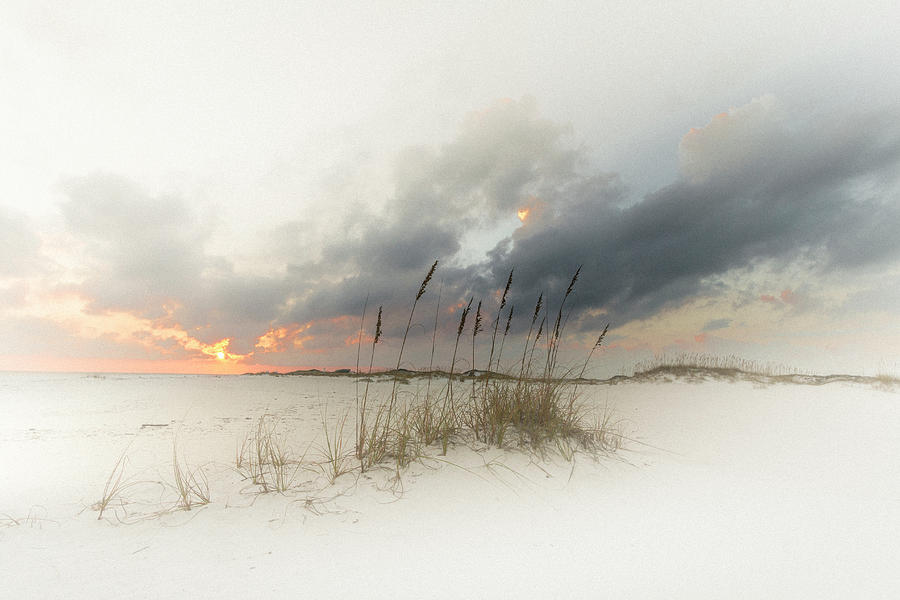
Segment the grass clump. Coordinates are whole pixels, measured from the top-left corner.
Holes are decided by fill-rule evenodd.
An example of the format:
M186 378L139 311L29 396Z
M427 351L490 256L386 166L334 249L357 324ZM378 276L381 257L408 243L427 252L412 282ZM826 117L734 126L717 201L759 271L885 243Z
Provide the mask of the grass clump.
M675 355L664 354L638 363L633 367L634 377L648 376L656 374L667 374L687 376L703 371L722 376L733 376L740 373L770 377L781 377L800 374L808 374L801 370L783 365L769 362L763 362L745 358L735 355L712 355L700 353L682 353Z
M399 482L401 470L417 459L446 453L453 444L489 445L504 448L512 446L543 454L550 449L571 462L578 452L615 452L624 440L608 410L595 418L595 411L579 399L578 386L592 357L601 346L608 329L607 325L579 368L560 367L560 349L571 310L566 308L582 270L575 270L553 316L545 293L538 294L521 347L512 363L503 366L503 351L513 343L515 306L506 304L515 274L511 270L496 303L473 297L453 303L457 321L447 327L454 331L451 358L446 370L433 369L441 311L439 292L431 334L431 352L425 386L399 391L399 385L413 383L418 372L401 369L415 314L437 269L435 260L420 284L411 306L393 370L379 375L374 369L378 345L383 342L384 307L378 309L371 337L365 333L369 298L364 303L358 336L354 425L351 440L347 422L353 407L331 422L324 407L322 413L323 442L318 445L319 460L303 463L310 446L300 457L293 454L279 428L280 420L266 413L259 416L236 448L233 468L260 493L297 491L310 482L295 484L296 475L303 468L319 472L331 485L344 474L378 468L395 468ZM211 502L209 482L202 468L190 469L178 457L177 443L173 448L172 471L177 500L175 508L188 511ZM125 478L126 457L123 453L109 474L100 499L93 506L101 520L108 509L125 506L124 491L135 483ZM376 380L390 384L390 394L378 399L370 385ZM360 370L363 341L371 342L367 371ZM470 364L467 371L459 371L459 362ZM478 363L480 349L487 362Z
M126 489L136 486L137 482L131 481L125 478L125 470L127 463L127 457L124 451L114 465L104 485L101 497L91 507L93 510L98 511L98 520L102 520L105 512L110 509L116 509L124 507L126 502L123 494Z
M244 439L236 452L235 465L237 470L263 493L276 492L284 492L291 488L294 478L302 463L303 457L293 458L284 438L277 429L278 423L270 414L263 414L257 420L256 424Z
M449 368L437 373L433 370L435 340L439 325L440 299L436 309L431 341L432 349L424 395L418 391L413 400L401 406L397 400L397 385L404 351L417 305L424 295L438 265L436 261L428 271L413 301L394 371L390 398L371 411L368 380L361 397L357 394L356 456L363 471L390 459L400 469L429 447L438 444L443 454L452 443L472 441L503 447L515 439L519 446L541 451L555 446L569 460L577 450L610 452L618 449L622 438L608 413L591 422L588 407L579 401L577 381L581 380L592 356L602 345L608 326L602 332L579 370L561 368L559 351L570 314L566 307L581 273L580 266L574 273L552 318L543 292L539 295L533 311L519 360L505 373L501 368L502 355L513 323L514 306L510 305L504 314L513 280L513 270L508 275L493 317L484 301L470 297L460 308ZM461 343L468 330L471 340L470 370L461 373L457 371ZM488 328L489 351L485 371L478 370L479 336L486 324ZM370 379L377 345L382 339L383 313L379 307L366 380ZM446 380L442 387L434 385L435 375ZM458 384L465 379L471 379L471 386ZM364 329L365 306L359 339Z
M176 507L183 510L190 511L193 507L205 505L210 503L209 481L201 467L192 470L182 467L178 455L176 442L173 446L173 463L174 487L178 495Z
M324 442L320 447L320 452L323 459L319 465L323 473L330 483L334 483L337 478L353 470L351 463L352 454L347 450L344 435L344 429L348 416L347 412L335 422L333 432L329 429L325 410L323 407L322 416L322 425L324 433Z

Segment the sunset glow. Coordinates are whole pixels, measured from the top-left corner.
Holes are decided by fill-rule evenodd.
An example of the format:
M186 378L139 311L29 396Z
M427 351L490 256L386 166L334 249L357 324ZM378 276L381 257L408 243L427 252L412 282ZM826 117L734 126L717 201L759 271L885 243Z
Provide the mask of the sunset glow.
M236 361L244 358L248 355L233 354L228 352L227 350L232 340L231 338L225 338L211 345L201 344L200 351L204 354L212 357L220 361Z
M624 364L682 340L687 347L795 362L795 347L817 337L820 328L848 333L846 343L831 343L809 358L873 369L900 354L900 325L879 328L880 344L853 343L880 318L900 324L900 245L894 232L899 228L900 116L896 36L898 3L876 0L880 6L833 3L829 10L749 6L736 11L726 3L676 3L664 10L586 1L573 11L548 3L521 3L513 14L497 3L429 3L418 10L359 12L347 5L322 22L306 3L280 3L271 9L198 3L98 13L87 3L0 3L4 61L0 124L9 143L0 152L0 367L12 370L91 368L218 373L301 367L343 368L372 353L377 310L383 307L383 329L373 361L388 363L391 353L416 368L422 355L441 363L440 334L453 333L469 300L495 323L506 273L516 270L507 301L516 307L509 334L528 332L529 307L542 292L551 313L565 292L566 275L583 266L575 295L566 300L572 330L590 339L610 321L608 343ZM427 294L415 299L423 274L436 259L440 262ZM479 337L469 339L468 363L482 363Z

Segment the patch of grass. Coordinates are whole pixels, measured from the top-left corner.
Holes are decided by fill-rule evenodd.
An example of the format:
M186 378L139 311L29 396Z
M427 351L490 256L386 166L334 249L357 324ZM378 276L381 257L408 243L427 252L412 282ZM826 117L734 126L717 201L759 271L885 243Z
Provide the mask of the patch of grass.
M453 303L459 310L450 363L446 371L433 368L441 312L439 295L431 335L431 354L425 387L398 393L398 385L411 382L415 373L401 368L415 313L437 268L436 260L425 276L412 303L394 369L375 376L373 369L378 344L382 341L384 310L379 307L372 337L366 335L366 299L356 343L371 340L368 369L363 378L360 368L362 348L357 349L355 420L352 440L344 435L351 408L332 423L323 407L322 418L323 441L318 447L320 461L303 463L310 446L298 458L293 455L279 426L282 422L273 415L261 414L235 449L234 468L255 487L254 493L306 491L305 484L294 484L297 473L304 468L320 472L330 485L349 472L363 473L375 467L393 468L395 489L402 489L401 473L413 460L438 460L436 454L446 455L451 445L518 447L542 456L552 450L571 462L579 451L595 454L617 451L624 440L608 410L592 421L596 412L579 398L578 385L592 356L600 347L608 328L604 329L579 370L560 367L560 350L571 311L566 308L581 273L580 266L572 277L553 316L543 292L537 298L520 356L505 372L500 367L504 349L513 324L514 306L505 306L514 278L511 270L497 301L473 298ZM209 482L202 468L190 469L179 460L177 445L173 449L172 465L178 510L188 510L211 502ZM126 457L123 452L107 479L101 498L93 506L101 520L106 510L124 506L123 492L135 483L125 478ZM370 385L377 381L391 384L390 395L378 399ZM460 373L459 363L469 363L469 370ZM487 360L479 363L480 343Z
M173 444L173 465L174 487L178 495L176 506L179 509L190 511L192 507L205 505L210 503L210 495L208 479L201 467L191 470L181 466L178 456L177 441Z
M125 470L127 463L126 449L120 456L113 467L104 485L103 491L100 499L91 506L93 510L98 511L98 520L102 520L105 512L111 508L122 508L126 502L122 494L127 489L135 486L139 483L125 479Z
M0 527L8 527L27 526L33 528L42 528L43 524L48 523L58 524L56 521L46 518L46 510L43 506L35 505L30 508L28 514L24 517L14 517L6 513L0 513Z
M431 266L414 298L393 375L391 396L375 411L364 410L371 400L367 383L361 401L357 394L357 457L363 471L390 458L399 470L436 442L444 455L451 444L470 440L502 447L515 438L519 445L540 449L556 446L564 456L571 458L576 449L593 452L615 451L621 443L614 423L606 419L597 424L589 424L587 407L580 402L577 382L581 380L592 355L600 347L609 327L603 330L579 371L561 368L559 353L570 312L566 307L581 273L580 267L575 271L552 319L543 293L539 296L531 317L521 356L512 373L493 373L499 366L513 319L514 305L506 311L505 326L501 328L502 318L513 279L513 271L508 276L493 317L486 303L473 297L461 307L448 371L433 371L434 349L440 309L436 308L432 339L432 350L425 393L418 392L402 409L397 403L397 384L402 374L399 369L415 311L436 268L436 263ZM457 372L460 345L468 324L471 337L471 369L461 376ZM478 371L478 342L485 323L489 323L490 343L486 371ZM368 374L372 372L376 344L381 340L382 312L379 308ZM432 390L435 375L446 378L446 385ZM458 384L467 378L471 379L471 387ZM364 329L364 315L359 340Z
M672 355L663 354L647 360L639 362L632 368L635 377L648 376L658 374L669 374L679 376L689 376L704 371L721 376L732 376L742 373L770 377L781 377L793 375L806 375L810 374L801 370L776 363L764 362L748 359L734 355L712 355L700 353L683 353Z
M296 459L292 457L283 435L278 430L278 422L272 415L263 414L257 420L255 425L241 443L236 453L235 464L236 469L263 493L276 492L284 492L291 488L295 476L301 466L306 453Z
M337 478L354 470L351 462L352 454L347 449L344 434L344 430L348 415L347 411L335 423L333 431L329 428L325 409L323 406L322 415L322 424L324 435L324 442L320 447L320 452L323 460L319 465L323 473L330 483L334 483Z

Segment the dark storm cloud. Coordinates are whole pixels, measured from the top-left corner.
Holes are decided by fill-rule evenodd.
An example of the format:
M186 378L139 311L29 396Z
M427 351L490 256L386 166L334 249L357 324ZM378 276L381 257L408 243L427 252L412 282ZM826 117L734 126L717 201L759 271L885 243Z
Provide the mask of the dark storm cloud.
M822 272L849 271L900 258L900 184L900 119L896 113L794 117L768 97L714 118L708 126L686 134L680 149L683 178L635 202L615 175L584 172L583 154L568 143L567 129L540 118L530 101L500 103L467 119L457 139L437 149L409 149L397 158L394 195L376 210L361 209L329 227L330 241L306 258L292 239L315 225L281 223L267 259L284 265L283 275L253 276L237 273L229 260L210 256L203 250L210 231L180 198L151 197L121 179L99 176L68 183L64 213L70 228L86 245L94 267L83 286L97 310L113 308L159 318L163 306L176 306L173 318L208 341L234 336L234 351L247 352L267 328L358 314L368 296L370 312L383 303L389 329L402 322L425 272L435 259L442 259L429 294L442 282L444 306L472 296L488 299L502 287L511 268L516 268L511 297L519 315L527 315L542 290L554 310L578 264L584 268L569 307L577 309L572 325L587 330L649 316L699 295L723 292L706 281L736 268L751 268L763 259L787 262L806 257ZM523 225L475 264L460 264L458 254L472 230L488 230L527 206L530 210ZM310 331L337 338L357 325L339 319L330 329L315 325ZM708 322L710 330L727 323ZM325 348L319 339L308 347Z
M499 219L510 219L528 198L572 187L581 154L566 145L568 128L539 117L533 101L527 98L520 102L503 101L467 117L457 138L437 149L411 148L399 153L394 166L395 195L375 213L360 209L337 229L345 234L336 236L322 250L323 262L316 264L294 265L292 280L306 283L309 290L291 312L293 320L357 313L367 295L379 302L395 303L405 306L434 259L451 259L461 248L465 236L474 229L494 227ZM444 278L450 295L461 294L483 280L479 271L443 264L435 282ZM321 282L323 273L352 273L336 283Z
M685 178L624 209L605 199L603 186L586 195L553 198L549 217L522 229L491 253L492 262L483 264L497 282L510 267L516 267L518 285L533 295L537 289L550 290L558 299L565 284L565 268L584 263L583 277L572 305L584 308L606 308L616 323L647 316L704 291L703 279L765 259L791 260L803 256L812 258L821 272L869 266L900 257L900 201L896 177L900 163L900 120L895 113L857 117L842 115L840 119L791 122L769 107L752 104L717 118L708 128L691 132L682 145L690 165Z

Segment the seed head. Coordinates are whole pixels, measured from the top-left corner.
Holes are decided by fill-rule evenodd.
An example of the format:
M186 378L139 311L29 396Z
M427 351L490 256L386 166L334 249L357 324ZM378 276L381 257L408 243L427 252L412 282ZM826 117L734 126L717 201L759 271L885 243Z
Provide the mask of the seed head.
M582 266L579 266L576 271L565 293L564 298L571 294L574 288L574 286L579 276Z
M382 332L382 306L380 306L378 311L375 336L373 344L377 344L381 338Z
M438 262L439 261L435 260L423 281L416 296L416 302L424 295L426 288L432 277L436 269Z
M609 323L607 323L604 329L599 336L596 343L594 346L595 350L596 349L600 347L604 338L608 331L609 325Z
M537 342L540 337L542 333L543 329L546 319L542 319L537 334L535 338L535 343Z
M507 282L503 293L501 299L500 306L500 310L502 310L506 304L506 300L511 284L514 269L512 269L509 274Z
M482 316L481 309L482 303L480 300L477 307L474 325L473 332L473 337L477 335L480 330L481 332L482 326Z
M534 312L532 320L532 327L536 320L541 310L543 299L542 291L537 301Z
M471 307L472 301L473 303L473 298L470 298L468 304L464 310L462 311L457 333L457 337L461 336L463 330L465 326L466 319Z

